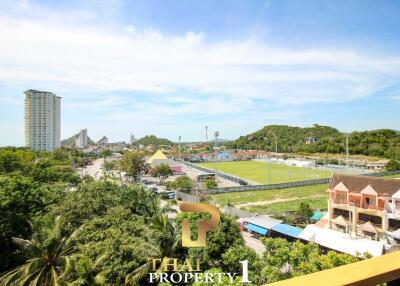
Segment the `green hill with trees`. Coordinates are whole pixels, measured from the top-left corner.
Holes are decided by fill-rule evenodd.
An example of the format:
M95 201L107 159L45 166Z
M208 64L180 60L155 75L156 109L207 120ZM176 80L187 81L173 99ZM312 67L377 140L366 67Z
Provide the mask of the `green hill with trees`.
M161 145L173 145L175 144L171 141L167 139L163 138L159 138L154 135L147 135L142 138L138 139L135 143L135 145L143 145L145 146L152 145L155 147L157 147Z
M314 124L312 127L303 128L284 125L272 125L266 126L256 132L240 137L227 145L231 148L250 149L255 149L271 151L275 151L275 140L276 140L279 152L298 153L344 153L346 146L346 135L349 139L349 153L353 155L361 155L400 159L400 132L395 130L387 129L383 129L368 131L355 131L348 134L342 132L332 127Z

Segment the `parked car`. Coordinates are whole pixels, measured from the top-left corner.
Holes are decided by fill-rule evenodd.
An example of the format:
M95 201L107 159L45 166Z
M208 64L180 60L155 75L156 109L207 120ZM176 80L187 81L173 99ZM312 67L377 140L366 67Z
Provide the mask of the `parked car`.
M167 191L162 193L161 194L161 198L166 199L175 199L175 192L173 191Z

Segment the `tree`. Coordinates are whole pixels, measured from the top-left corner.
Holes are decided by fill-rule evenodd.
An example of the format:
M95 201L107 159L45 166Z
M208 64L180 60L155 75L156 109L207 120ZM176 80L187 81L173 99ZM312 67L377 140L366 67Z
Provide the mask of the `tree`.
M160 184L164 184L163 183L169 176L173 174L173 173L171 169L168 164L161 163L161 164L155 167L152 171L152 176L154 177L158 177L159 179Z
M250 280L257 285L260 285L266 282L259 277L259 273L262 268L262 263L261 259L254 250L246 246L240 241L234 244L222 255L222 259L223 264L222 268L224 272L237 273L241 273L242 268L240 262L241 261L248 260L248 264L249 276Z
M7 173L12 172L17 170L21 170L25 169L30 166L33 161L35 156L34 156L33 152L19 149L10 149L6 148L4 149L0 149L0 173Z
M308 219L313 215L313 211L308 203L303 202L301 203L300 204L298 210L297 209L296 214L304 218Z
M75 232L69 237L63 237L62 232L63 217L57 217L52 224L44 221L43 220L40 232L35 233L32 240L26 240L19 238L13 238L13 242L17 244L22 254L26 259L25 263L5 273L0 279L1 285L30 285L34 286L47 285L57 285L65 279L72 266L72 261L71 257L72 249L72 242L76 234Z
M293 277L307 274L355 262L359 260L358 258L345 254L340 254L331 251L326 254L323 254L318 245L313 243L305 244L298 241L293 243L281 238L264 238L263 242L266 248L262 260L263 266L259 276L266 280L262 283L269 283Z
M101 285L99 286L105 285L106 279L103 272L102 273L101 268L104 263L106 259L110 258L109 253L99 256L94 262L87 257L83 255L79 255L76 262L74 264L74 276L78 276L73 278L73 282L72 282L67 285L74 286L92 286Z
M208 232L207 235L207 245L203 248L189 248L189 257L197 257L201 259L202 269L207 269L213 267L221 267L222 265L221 256L233 245L238 244L244 246L244 241L240 231L239 226L234 218L223 214L221 214L221 219L217 228ZM190 222L193 222L200 219L205 219L201 214L189 214L185 213L178 215L177 219L179 227L181 225L180 221L184 218L188 218ZM191 230L193 236L197 233L196 229L192 227Z
M218 184L216 180L214 179L207 179L204 183L204 184L206 187L206 188L210 189L217 188L218 186Z
M117 185L107 181L92 181L83 183L78 186L76 191L67 193L64 198L62 203L52 211L56 214L63 214L69 224L65 227L67 231L71 231L79 227L86 222L95 218L96 217L105 215L108 209L117 205L117 198L116 194L118 190L118 186Z
M193 187L194 185L194 184L191 178L186 175L182 175L175 179L172 186L173 188L174 189L185 192L189 193Z
M386 170L389 171L395 171L400 170L400 161L393 159L392 159L387 163L386 168Z
M97 273L102 273L106 285L123 285L129 276L128 282L133 284L140 280L147 271L136 272L137 269L142 269L142 266L147 264L149 257L160 257L160 248L155 235L151 228L145 222L144 217L138 216L121 206L108 209L104 216L94 218L83 226L77 240L75 250L79 253L87 257L92 261L96 261L101 255L108 255L108 258L101 263L97 269ZM131 273L138 274L140 275L131 275Z
M126 174L133 178L136 181L138 181L141 174L147 171L147 166L145 162L144 157L141 153L137 152L133 152L129 151L124 154L123 158L120 162L120 164L122 171L126 172Z

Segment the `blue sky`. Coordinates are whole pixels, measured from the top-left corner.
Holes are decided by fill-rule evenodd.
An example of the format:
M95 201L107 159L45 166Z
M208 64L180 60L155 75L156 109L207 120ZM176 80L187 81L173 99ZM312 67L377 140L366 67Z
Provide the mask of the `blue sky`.
M314 123L330 125L344 131L384 128L400 129L400 36L398 32L400 1L149 1L93 1L5 1L0 1L0 145L23 145L23 91L31 88L51 91L62 97L62 138L68 137L87 127L89 136L96 140L105 134L113 141L128 141L131 132L137 137L153 134L175 140L180 134L183 140L203 140L204 126L208 125L211 132L219 130L222 138L232 139L254 131L267 124L287 124L301 126L309 126Z

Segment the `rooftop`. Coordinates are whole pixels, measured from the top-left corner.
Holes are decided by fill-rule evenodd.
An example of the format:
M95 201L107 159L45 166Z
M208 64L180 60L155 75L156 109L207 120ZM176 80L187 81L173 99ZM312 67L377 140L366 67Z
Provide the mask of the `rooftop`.
M51 92L46 91L42 91L31 89L28 90L24 92L25 94L32 93L45 93L53 95L59 98L60 98L62 97L58 96L55 94Z
M387 194L391 196L395 193L400 190L400 180L379 178L370 176L355 176L339 174L334 174L332 178L331 183L329 188L332 189L339 185L342 186L344 185L349 191L355 193L359 193L369 186L373 188L378 194Z
M257 216L249 218L245 218L244 221L267 229L270 229L279 224L283 222L282 220L278 220L268 216L264 215L260 215L258 216Z

